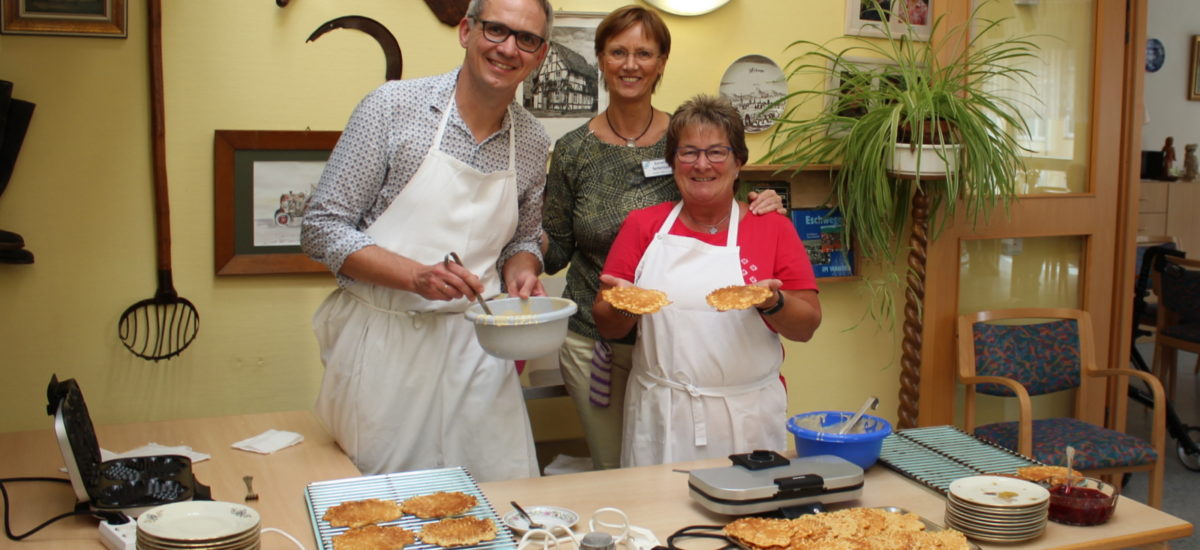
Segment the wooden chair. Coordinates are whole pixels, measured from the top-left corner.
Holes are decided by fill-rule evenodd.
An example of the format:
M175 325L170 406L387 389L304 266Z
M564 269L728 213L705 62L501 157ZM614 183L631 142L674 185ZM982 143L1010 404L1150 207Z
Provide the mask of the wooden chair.
M1172 396L1175 383L1179 349L1200 354L1200 260L1169 256L1155 265L1151 275L1154 291L1158 298L1153 371L1163 383L1167 397ZM1200 374L1200 356L1194 368Z
M1065 465L1065 447L1071 444L1076 450L1074 467L1091 476L1112 478L1115 474L1142 471L1149 471L1148 505L1161 509L1164 468L1165 406L1163 389L1158 379L1151 374L1131 369L1101 369L1096 366L1091 318L1087 312L1071 309L1024 308L980 312L959 316L957 329L959 381L966 385L964 428L979 437L1050 465ZM1099 381L1118 376L1139 378L1148 386L1153 396L1151 437L1149 441L1078 419L1084 412L1082 400L1076 396L1071 417L1034 419L1030 397L1080 388L1086 379ZM976 426L976 393L1017 398L1019 407L1019 420ZM1107 410L1115 410L1114 403L1107 403Z

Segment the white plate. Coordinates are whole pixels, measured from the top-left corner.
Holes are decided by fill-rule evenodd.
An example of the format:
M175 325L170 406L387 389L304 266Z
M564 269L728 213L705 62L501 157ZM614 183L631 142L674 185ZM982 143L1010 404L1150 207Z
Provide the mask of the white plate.
M570 509L554 506L528 506L523 507L534 521L541 524L547 529L557 526L565 527L569 532L579 520L579 515ZM503 523L518 534L522 534L529 530L529 524L519 513L514 510L503 516Z
M951 483L949 493L960 500L970 503L993 508L1014 508L1036 506L1049 500L1049 491L1041 486L1028 481L1000 476L988 476L984 475L961 478Z
M178 541L191 541L218 540L236 536L259 528L260 517L257 511L244 505L234 503L214 501L185 501L152 508L138 517L137 529L147 535L161 540Z

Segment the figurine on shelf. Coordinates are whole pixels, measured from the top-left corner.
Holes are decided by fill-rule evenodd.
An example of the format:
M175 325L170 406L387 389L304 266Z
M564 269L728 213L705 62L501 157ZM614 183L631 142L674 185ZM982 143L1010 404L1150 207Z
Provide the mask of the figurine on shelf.
M1173 167L1176 157L1175 149L1173 143L1173 137L1168 136L1162 149L1163 157L1163 169L1162 173L1165 179L1169 179L1173 174Z
M1185 157L1184 159L1182 181L1191 182L1196 180L1199 167L1196 154L1197 144L1194 143L1185 145Z

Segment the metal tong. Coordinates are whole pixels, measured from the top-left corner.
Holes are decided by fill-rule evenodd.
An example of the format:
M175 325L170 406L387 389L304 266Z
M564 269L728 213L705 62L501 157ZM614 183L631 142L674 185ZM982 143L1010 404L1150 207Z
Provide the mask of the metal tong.
M451 260L458 265L465 267L456 252L452 251L445 256L443 261L445 266L448 267ZM476 294L475 299L486 315L494 315L484 299L481 295Z

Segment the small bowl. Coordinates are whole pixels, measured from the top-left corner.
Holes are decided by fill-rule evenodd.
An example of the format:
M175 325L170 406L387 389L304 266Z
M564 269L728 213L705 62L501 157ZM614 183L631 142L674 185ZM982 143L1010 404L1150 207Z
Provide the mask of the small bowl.
M883 439L893 431L889 422L882 418L864 414L854 432L843 434L831 433L844 422L848 421L856 413L844 411L813 411L791 417L787 423L787 428L794 436L797 456L835 455L857 465L865 470L876 462L881 451Z
M486 315L478 303L473 303L465 312L466 318L474 323L478 342L488 354L501 358L513 360L538 358L557 351L565 340L569 318L578 310L574 301L557 297L535 296L525 300L513 297L490 300L486 303L495 315Z
M1114 513L1120 491L1114 486L1096 478L1072 478L1070 485L1063 483L1044 484L1050 492L1049 519L1062 524L1081 526L1099 525L1108 521Z

